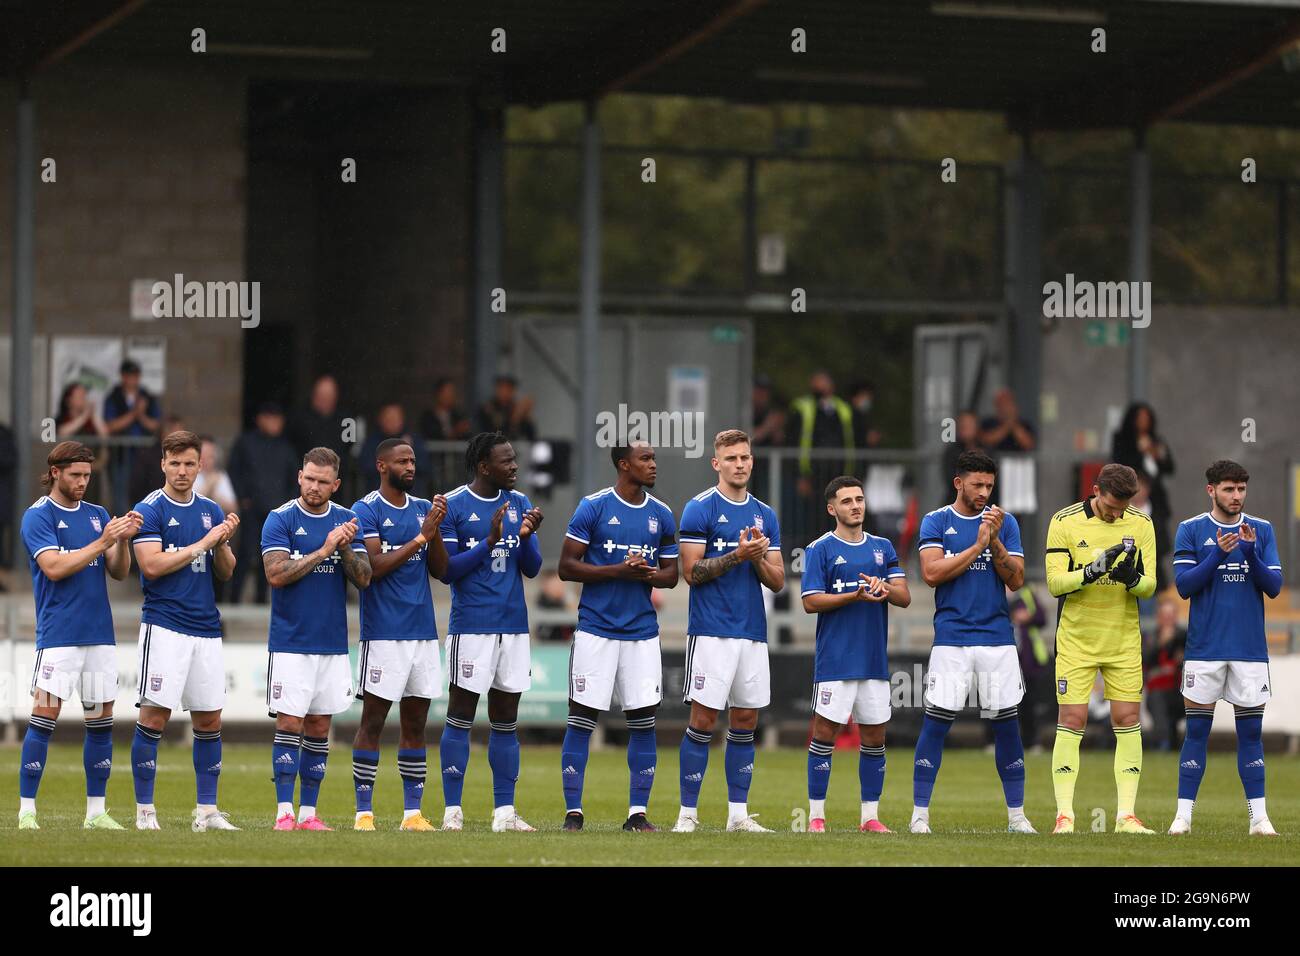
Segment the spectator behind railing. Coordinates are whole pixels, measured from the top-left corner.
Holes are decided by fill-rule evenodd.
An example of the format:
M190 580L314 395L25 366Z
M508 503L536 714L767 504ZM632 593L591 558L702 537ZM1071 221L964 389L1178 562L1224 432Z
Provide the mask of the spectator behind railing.
M204 434L201 438L200 470L193 485L194 492L215 501L225 514L239 514L240 510L235 490L228 474L222 467L220 448L211 436ZM215 596L218 603L224 603L229 592L229 583L214 576L213 581ZM260 527L257 531L260 537Z
M1155 725L1154 738L1158 750L1179 750L1182 744L1179 726L1184 714L1184 704L1181 691L1181 672L1187 636L1178 619L1179 605L1170 595L1159 598L1156 610L1154 631L1144 637L1144 651L1143 662L1146 674L1147 706Z
M479 408L477 419L478 430L490 432L501 431L509 440L526 439L530 441L536 439L536 427L532 417L533 397L518 395L516 378L509 375L498 375L495 381L493 396Z
M1154 524L1159 562L1157 566L1157 587L1162 590L1172 581L1168 557L1171 551L1170 523L1171 511L1168 494L1164 484L1164 476L1173 474L1175 469L1173 457L1168 447L1157 432L1156 418L1152 407L1144 402L1137 402L1130 405L1112 439L1111 460L1132 467L1140 476L1145 475L1149 483L1150 515Z
M260 544L262 527L269 513L277 507L297 497L297 474L302 460L284 435L285 417L280 406L272 401L259 405L254 428L243 433L235 442L230 457L230 478L238 496L241 527L238 537L238 560L230 583L232 604L241 600L244 577L253 574L257 604L266 603L268 586L262 570Z
M132 359L125 359L120 366L120 383L111 390L104 400L103 418L110 435L148 436L158 433L162 416L159 401L141 386L141 366ZM135 460L141 452L137 448L124 447L113 450L110 468L112 501L112 515L124 515L135 499L130 498L131 478Z

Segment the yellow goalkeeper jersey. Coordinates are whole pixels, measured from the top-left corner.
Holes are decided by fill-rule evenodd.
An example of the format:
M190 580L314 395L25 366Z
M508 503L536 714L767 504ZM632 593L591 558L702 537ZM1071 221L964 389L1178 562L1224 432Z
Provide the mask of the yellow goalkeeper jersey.
M1131 507L1112 523L1094 513L1090 499L1059 510L1049 522L1045 556L1046 576L1050 592L1059 599L1056 654L1077 661L1114 662L1141 656L1141 644L1137 599L1151 597L1155 591L1156 548L1153 523L1147 515ZM1084 585L1084 568L1113 546L1129 538L1137 550L1134 558L1141 577L1131 590L1106 576Z

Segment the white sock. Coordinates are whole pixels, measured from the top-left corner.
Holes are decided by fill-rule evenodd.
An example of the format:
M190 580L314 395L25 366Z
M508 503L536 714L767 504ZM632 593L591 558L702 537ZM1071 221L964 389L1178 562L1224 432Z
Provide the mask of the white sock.
M154 804L151 803L147 804L137 804L137 815L150 811L156 812Z
M1195 800L1179 798L1177 801L1177 807L1176 816L1183 819L1189 823L1192 821L1194 805Z
M404 811L403 820L411 819L422 814L421 808L417 808Z
M914 822L919 820L928 823L929 817L929 811L928 807L924 807L914 806L912 821Z
M861 804L861 823L865 824L869 821L878 819L878 811L879 801L863 801Z
M1022 806L1012 808L1011 806L1007 808L1009 822L1016 822L1025 818L1024 810Z
M293 817L293 806L291 802L280 802L277 806L277 811L276 815L278 819L287 814Z
M315 806L302 805L299 810L298 821L299 823L303 822L312 817L315 816Z
M87 796L87 807L86 816L88 819L105 812L105 797L102 796L96 797Z
M445 807L444 816L445 820L461 809L459 805Z
M373 815L371 811L356 811L354 821L359 821L363 815Z
M747 803L737 803L728 801L728 823L744 819L748 816L747 809Z
M1248 806L1249 818L1252 823L1263 819L1267 819L1267 814L1265 806L1265 798L1261 797L1248 799Z
M36 810L36 805L35 798L20 797L20 805L19 814L30 812L34 813Z
M502 805L504 806L494 808L494 819L499 820L508 819L515 815L515 809L513 805Z
M628 813L628 818L630 818L634 815L639 813L644 814L647 812L647 807L643 806L630 806Z
M679 812L679 819L688 818L698 819L698 812L697 808L690 808L685 806L681 806Z
M209 805L198 804L196 807L200 814L204 816L219 812L217 807L215 804Z
M809 799L809 819L825 819L825 799L821 800Z

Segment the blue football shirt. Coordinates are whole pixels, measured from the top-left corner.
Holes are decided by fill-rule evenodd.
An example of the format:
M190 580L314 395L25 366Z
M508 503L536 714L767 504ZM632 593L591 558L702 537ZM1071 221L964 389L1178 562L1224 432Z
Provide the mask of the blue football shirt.
M887 601L875 602L858 601L817 615L814 678L815 682L873 679L889 680L886 642L888 635ZM892 543L888 539L867 534L858 543L847 541L828 531L805 549L801 596L817 593L839 594L858 589L861 573L871 577L899 578L905 576Z
M222 637L222 622L216 606L213 579L212 552L208 551L178 570L151 581L141 573L141 583L144 595L142 621L186 635L202 637ZM225 520L223 509L210 499L192 492L189 503L174 500L162 489L158 489L136 504L133 509L142 515L143 521L132 543L159 542L167 553L184 550L202 540L212 528Z
M427 545L422 546L399 567L382 577L373 578L369 586L360 591L360 640L437 640L438 636L428 572ZM356 502L351 509L358 517L360 539L378 539L382 554L397 549L416 538L431 508L430 501L407 494L401 507L390 504L377 489Z
M80 550L100 538L110 517L104 507L81 500L75 508L65 508L44 495L29 507L22 520L21 535L29 556L36 610L36 645L38 650L66 646L114 645L115 637L107 591L105 559L102 554L80 571L59 581L51 581L40 568L36 557L49 549L64 553Z
M705 584L690 586L688 624L688 634L740 638L766 642L767 624L762 585L754 568L746 561ZM705 545L704 558L716 558L736 550L741 529L749 527L770 538L769 551L780 551L780 528L775 512L766 504L748 494L742 502L732 502L714 486L686 503L680 525L679 542Z
M934 646L988 646L1011 645L1015 643L1003 582L994 568L991 549L986 548L962 574L935 588ZM964 516L950 505L927 514L921 522L918 537L918 550L941 549L946 558L960 553L976 543L982 515ZM998 537L1009 554L1024 558L1018 522L1012 514L1006 513Z
M1202 563L1212 550L1223 556L1208 584L1191 598L1185 660L1268 661L1267 637L1265 628L1264 595L1251 577L1249 566L1239 546L1225 556L1218 546L1215 533L1221 529L1225 534L1240 530L1241 520L1231 525L1220 524L1208 512L1181 522L1176 533L1174 549L1175 573L1179 568ZM1254 560L1280 572L1281 568L1274 531L1269 521L1249 515L1242 516L1256 530L1257 538L1254 549Z
M489 558L451 585L452 605L448 630L450 634L526 634L529 629L520 562L521 550L539 548L535 534L522 542L519 533L523 517L532 506L528 498L519 492L499 490L494 498L483 498L463 484L446 495L448 512L440 526L440 533L450 556L471 550L490 535L493 516L503 503L507 505L502 521L501 537Z
M593 565L606 566L622 563L629 555L641 555L648 565L657 565L660 559L678 558L674 514L664 503L647 492L641 504L633 505L621 499L613 488L609 487L586 497L580 501L566 531L566 536L587 546L583 560ZM646 640L658 636L658 622L651 598L651 584L630 580L613 580L597 583L583 583L579 606L578 629L602 637L619 640Z
M302 578L285 587L272 588L271 613L268 643L270 651L309 654L346 654L348 650L348 625L346 609L347 577L339 566L340 558L336 552ZM263 555L282 550L297 559L320 549L332 528L354 519L353 511L332 502L324 513L317 515L308 511L295 498L269 514L263 526L261 546ZM357 551L366 551L359 533L350 546Z

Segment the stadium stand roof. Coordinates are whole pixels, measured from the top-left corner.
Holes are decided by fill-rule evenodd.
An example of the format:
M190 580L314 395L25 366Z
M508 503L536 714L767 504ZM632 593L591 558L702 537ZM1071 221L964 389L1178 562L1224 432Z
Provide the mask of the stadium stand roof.
M562 100L584 100L617 91L721 98L747 102L794 101L990 111L1004 114L1014 129L1140 127L1162 119L1295 126L1300 118L1300 33L1300 0L1230 0L1211 3L1180 0L892 0L510 0L429 4L423 0L319 0L308 5L288 0L0 0L0 71L9 78L40 73L71 57L162 67L194 64L189 32L197 26L207 30L208 58L241 61L248 73L261 76L465 85L501 102L537 104ZM508 32L505 55L489 50L491 31L499 26ZM1091 53L1091 30L1105 28L1107 53ZM791 52L791 30L806 30L807 53Z

